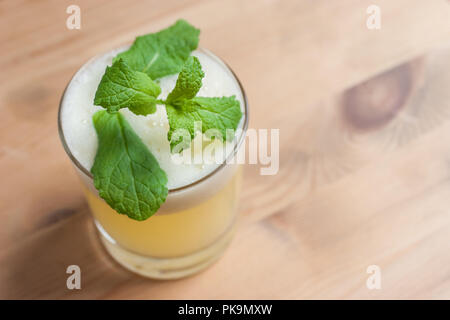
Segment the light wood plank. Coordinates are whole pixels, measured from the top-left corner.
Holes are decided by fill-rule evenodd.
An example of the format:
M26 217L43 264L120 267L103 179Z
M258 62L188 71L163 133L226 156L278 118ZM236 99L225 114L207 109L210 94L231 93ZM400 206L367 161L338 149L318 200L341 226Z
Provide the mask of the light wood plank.
M0 298L143 298L450 298L449 265L450 222L448 212L450 150L446 144L450 136L450 42L450 7L447 1L377 0L382 10L382 29L370 32L365 26L367 6L373 1L342 0L256 1L136 1L78 1L82 11L82 30L70 31L65 28L66 8L72 1L0 1L0 40L2 44L0 83L0 172L2 179L0 198ZM241 204L241 227L232 245L221 260L205 272L187 279L165 282L146 280L127 272L110 260L98 242L79 184L57 136L56 116L59 99L72 74L90 57L130 41L137 35L162 28L181 16L202 29L201 45L223 57L237 73L246 88L251 108L251 128L280 128L280 173L274 176L260 176L258 166L247 166ZM78 292L67 291L65 267L74 262L83 268L83 289ZM383 273L383 290L370 292L365 286L366 269L369 264L379 264Z

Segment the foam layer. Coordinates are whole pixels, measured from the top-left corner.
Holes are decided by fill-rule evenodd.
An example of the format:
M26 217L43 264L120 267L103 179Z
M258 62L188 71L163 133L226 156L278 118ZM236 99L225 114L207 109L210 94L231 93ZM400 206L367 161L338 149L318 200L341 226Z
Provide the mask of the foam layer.
M102 108L93 105L95 93L107 65L111 65L113 57L128 48L121 48L95 58L83 66L74 76L67 89L62 103L61 116L62 128L66 142L71 152L84 168L88 170L92 167L97 149L97 136L92 121L93 114ZM120 111L152 153L157 159L162 169L168 174L168 189L175 189L192 183L211 173L220 164L212 163L189 163L185 161L180 164L180 158L174 160L170 152L170 146L166 136L169 128L165 107L161 105L157 107L157 113L145 116L138 116L125 109ZM205 51L198 50L193 52L194 56L198 57L205 75L202 87L197 96L214 97L235 95L240 102L242 110L244 105L242 94L239 85L231 72L219 59ZM160 79L160 86L162 91L160 98L164 99L176 84L177 74Z

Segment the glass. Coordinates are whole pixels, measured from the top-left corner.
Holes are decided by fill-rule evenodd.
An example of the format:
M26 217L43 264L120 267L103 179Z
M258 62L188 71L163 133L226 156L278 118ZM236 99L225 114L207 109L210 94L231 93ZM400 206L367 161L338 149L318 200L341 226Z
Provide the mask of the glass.
M65 150L72 162L82 182L83 190L92 213L100 238L109 254L121 265L134 272L147 277L159 279L174 279L190 275L205 268L221 256L231 240L234 233L237 217L237 204L242 176L242 169L240 164L224 162L208 175L188 185L174 189L170 189L166 201L154 215L145 221L136 221L117 213L99 197L94 185L91 173L78 162L69 149L64 136L61 120L61 111L64 106L64 93L59 106L58 123L60 137ZM199 50L211 57L230 71L240 88L244 102L242 131L236 142L234 149L228 156L228 160L236 156L245 138L248 124L248 109L247 100L243 87L234 73L221 59L204 49Z

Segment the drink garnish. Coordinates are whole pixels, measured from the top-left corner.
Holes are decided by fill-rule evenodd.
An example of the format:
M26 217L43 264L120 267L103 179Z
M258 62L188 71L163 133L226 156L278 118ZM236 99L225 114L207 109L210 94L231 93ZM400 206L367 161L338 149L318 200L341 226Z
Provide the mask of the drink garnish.
M165 104L170 128L168 134L168 139L171 144L171 151L180 142L179 139L172 139L173 133L177 130L183 129L189 132L191 139L195 136L195 128L194 123L199 120L202 124L202 133L210 129L215 129L219 131L223 141L230 136L226 134L226 129L231 129L236 130L242 115L239 102L234 96L228 97L198 97L196 96L202 85L202 79L204 75L199 60L191 55L185 64L178 77L175 87L164 102ZM183 148L178 148L180 152Z
M120 112L111 113L105 110L101 110L94 114L93 120L98 137L98 148L94 164L91 171L94 176L94 185L98 189L100 197L119 213L127 215L131 218L140 221L147 219L157 211L166 198L168 192L167 187L167 177L152 154L130 126Z
M146 115L156 112L156 98L161 92L159 85L155 82L145 73L131 69L131 67L126 64L123 59L117 59L111 67L107 67L104 75L99 85L95 95L94 104L102 106L110 112L115 112L122 108L127 108L137 115Z
M111 67L107 67L95 95L94 104L106 108L94 114L93 121L98 137L98 150L91 171L94 177L94 184L102 198L117 212L139 221L147 219L155 213L168 196L167 177L152 154L118 110L126 107L136 115L147 115L155 112L157 103L165 105L169 123L168 139L170 143L171 152L181 152L186 146L175 148L180 142L179 137L172 139L177 130L186 130L192 140L195 135L195 122L202 121L202 133L215 128L222 140L230 139L226 129L236 130L242 116L239 101L234 97L201 97L197 95L202 86L203 73L199 59L189 54L198 46L199 30L183 20L179 20L173 25L156 33L137 37L130 49L116 56ZM162 77L179 72L175 87L165 100L158 99L161 90L156 80Z
M200 30L194 27L184 20L180 19L176 23L169 27L156 33L144 35L136 38L130 49L117 55L113 62L119 59L123 59L132 69L148 74L152 79L156 79L179 72L192 51L196 49L198 45Z

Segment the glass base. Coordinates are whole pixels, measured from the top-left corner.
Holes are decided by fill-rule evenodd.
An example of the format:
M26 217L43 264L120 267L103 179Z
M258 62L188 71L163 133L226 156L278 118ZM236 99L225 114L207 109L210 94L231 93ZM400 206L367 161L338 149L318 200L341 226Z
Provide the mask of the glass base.
M218 239L211 245L203 249L187 255L173 258L158 258L141 255L126 249L121 246L113 239L109 235L97 221L95 221L96 226L100 234L100 238L109 254L121 265L127 269L142 276L154 279L176 279L188 276L201 271L217 260L223 253L231 241L235 229L234 224Z

